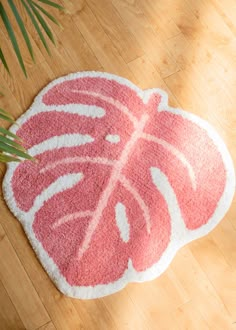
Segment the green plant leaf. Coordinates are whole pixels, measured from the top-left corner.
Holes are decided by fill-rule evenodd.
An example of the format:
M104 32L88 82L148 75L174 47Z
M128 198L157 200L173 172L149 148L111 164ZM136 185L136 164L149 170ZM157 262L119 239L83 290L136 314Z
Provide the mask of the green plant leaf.
M1 16L6 29L9 36L14 50L17 57L18 61L25 76L26 78L27 76L27 75L23 60L21 54L14 32L8 17L4 8L1 2L0 3L0 16Z
M20 162L21 160L21 159L14 157L6 155L0 153L0 162L8 163L9 162L14 162L14 161L16 162Z
M9 136L17 140L22 141L22 139L18 136L14 134L8 130L2 127L0 127L0 133L5 134L3 135Z
M0 49L0 58L5 68L10 75L10 71L5 58L1 48Z
M10 146L9 145L2 142L0 142L0 151L3 151L15 156L16 155L23 158L33 160L34 158L26 153L22 151L17 149L17 148Z
M60 24L56 19L55 17L54 17L47 11L42 7L36 3L37 2L32 1L33 5L36 7L46 16L57 25L60 26Z
M4 142L3 143L11 145L20 150L24 152L26 152L25 148L21 145L14 141L4 136L0 135L0 142Z
M12 118L7 115L0 113L0 119L2 119L9 122L14 123L15 122Z
M41 25L43 29L46 33L51 41L52 41L54 45L55 43L55 41L52 33L49 27L44 19L36 7L34 6L32 1L31 0L27 0L27 1L31 8L34 14L38 20Z
M26 44L32 59L35 62L32 45L27 32L25 26L19 13L15 5L13 0L8 0L9 6L10 6L12 11L14 15L18 25L24 38Z
M26 0L21 0L22 3L26 10L26 11L30 18L40 38L40 39L42 42L48 54L50 55L50 51L48 47L47 43L41 30L40 29L40 28L30 8L26 2L24 1Z
M63 10L65 9L60 5L52 1L46 0L38 0L38 1L46 4L53 7L54 7L58 9Z

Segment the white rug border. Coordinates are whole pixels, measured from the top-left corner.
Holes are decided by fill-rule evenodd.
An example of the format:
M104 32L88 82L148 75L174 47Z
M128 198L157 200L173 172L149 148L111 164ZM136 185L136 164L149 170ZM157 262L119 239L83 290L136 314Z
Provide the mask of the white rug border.
M204 129L213 140L222 157L226 170L227 179L226 180L226 186L218 205L213 215L207 224L194 231L188 231L183 240L183 236L177 237L172 240L159 261L146 271L137 273L132 266L132 262L129 260L129 267L118 281L105 285L89 286L91 287L70 286L62 275L52 259L43 248L41 243L37 240L32 229L31 223L24 223L25 212L22 212L16 205L11 187L9 183L15 169L18 164L12 163L8 164L6 173L3 182L3 187L4 197L9 208L14 215L21 222L31 244L46 271L61 292L71 297L83 299L94 299L114 293L122 289L130 282L143 282L154 279L164 272L169 265L179 249L191 241L206 235L221 221L229 208L233 199L235 191L235 175L233 163L225 144L213 127L204 120L197 116L181 109L168 106L168 95L161 89L153 89L143 90L138 87L128 80L117 75L94 71L83 71L85 72L73 73L56 79L50 83L38 94L30 108L17 120L17 124L21 125L32 115L42 111L41 99L46 92L58 83L68 80L85 77L102 77L110 80L114 80L135 90L140 97L146 102L155 91L162 96L162 100L159 106L159 111L168 111L179 115L197 124ZM10 129L11 132L15 133L19 127L15 123Z

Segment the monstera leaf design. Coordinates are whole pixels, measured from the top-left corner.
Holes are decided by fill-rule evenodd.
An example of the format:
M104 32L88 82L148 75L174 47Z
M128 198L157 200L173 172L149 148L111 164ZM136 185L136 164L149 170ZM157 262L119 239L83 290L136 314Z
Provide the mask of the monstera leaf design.
M231 159L225 146L215 131L203 120L179 109L170 108L167 104L167 96L163 91L156 89L143 91L125 79L104 73L85 72L58 79L47 86L39 95L28 112L18 120L19 126L11 127L25 142L31 156L38 159L37 163L27 162L9 165L4 184L5 198L10 208L21 222L34 248L46 270L62 292L71 296L83 298L95 298L118 291L130 281L143 281L153 279L165 270L179 248L188 242L206 234L221 220L229 206L233 196L235 178Z

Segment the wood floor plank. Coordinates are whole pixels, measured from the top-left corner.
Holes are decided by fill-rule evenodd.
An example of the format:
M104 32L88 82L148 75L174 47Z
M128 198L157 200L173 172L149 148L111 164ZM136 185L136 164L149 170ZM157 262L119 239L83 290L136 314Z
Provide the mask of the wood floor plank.
M185 303L189 300L189 296L184 288L182 289L179 281L178 284L173 283L167 273L165 273L156 280L144 283L139 287L135 284L129 284L126 290L128 294L139 313L143 314L145 321L150 329L155 329L154 324L158 325L158 329L171 329L172 324L172 319L167 317L166 312L167 308L169 314L174 311L176 307Z
M76 71L97 70L99 71L102 67L97 58L95 53L91 49L79 30L76 24L72 20L70 26L66 29L63 30L60 34L60 39L58 39L59 51L60 54L64 54L63 57L63 62L56 66L58 70L63 66L65 66L64 71L68 73ZM54 57L52 55L52 60L51 64L49 62L50 67L55 67L51 65L54 61ZM75 33L71 33L72 30ZM64 65L64 62L66 62L66 65ZM68 65L70 67L67 69ZM61 53L60 48L62 51Z
M0 279L4 286L20 317L24 325L28 329L34 329L44 324L50 320L48 315L33 285L18 258L14 250L1 225L0 226L0 235L1 239L0 244Z
M165 44L167 48L174 58L179 67L183 70L191 64L191 60L193 63L194 59L196 62L196 49L191 42L187 40L183 33L182 32L177 35L164 41Z
M93 13L89 7L85 6L81 12L76 16L73 17L74 22L75 22L83 36L87 41L89 45L95 54L97 58L105 70L114 73L119 74L127 78L132 79L132 75L128 67L123 59L120 55L117 49L112 43L110 39L105 32Z
M89 329L100 330L100 329L107 330L117 330L116 324L115 323L110 313L109 312L101 299L88 300L84 300L84 301L78 299L74 299L73 304L75 307L84 325Z
M179 69L175 61L163 45L162 40L156 35L152 26L143 12L138 6L136 2L130 3L124 0L113 0L112 2L118 11L121 17L124 22L129 28L131 32L135 37L144 51L148 56L150 60L159 73L164 77L168 76L178 71Z
M16 118L29 107L33 99L48 82L60 76L76 71L93 70L106 71L126 77L144 89L158 87L168 91L171 106L181 107L209 121L221 135L229 149L233 160L236 165L236 113L235 109L236 95L236 54L236 4L234 0L183 0L179 1L167 0L97 0L57 0L66 8L65 12L51 8L50 12L61 22L61 28L50 23L55 36L56 48L49 42L52 58L47 54L21 3L17 2L31 38L35 50L36 66L32 61L18 27L16 32L19 39L29 77L26 81L17 62L8 35L0 19L0 43L6 55L13 77L8 76L2 65L0 67L0 89L6 96L0 96L0 107L6 109ZM61 294L53 284L37 259L20 225L7 208L0 190L0 329L65 330L104 330L109 329L124 330L183 330L208 329L221 330L236 329L235 299L236 243L236 197L225 218L210 235L192 243L180 251L164 274L156 280L141 284L131 284L119 293L97 300L86 301L72 299ZM0 163L0 182L6 168ZM49 8L45 3L43 8ZM9 126L4 122L4 128Z
M180 30L171 17L166 15L166 11L163 12L163 11L158 0L158 3L151 0L142 1L144 0L137 0L138 5L145 14L152 26L156 35L157 35L160 40L164 41L176 36L181 32Z
M126 289L125 289L117 293L103 298L102 297L102 301L105 305L112 317L115 323L117 330L149 330L148 326L147 321L141 311L137 309L133 302L128 294ZM135 315L137 317L131 317L131 315Z
M231 208L230 209L227 214L227 218L231 223L235 231L236 229L236 219L234 211L236 206L236 198L234 198L232 204Z
M233 269L236 269L236 242L235 238L236 232L231 222L227 219L221 223L221 225L216 228L212 234L212 237L214 241L217 245L225 257L225 258L230 265Z
M68 27L67 23L65 26L64 22L66 20L68 24L70 17L72 20L72 17L77 15L79 12L83 10L83 9L86 5L86 1L84 0L79 0L75 1L71 0L59 0L61 5L63 6L64 10L62 11L57 12L56 16L61 23L63 27L67 28Z
M207 237L201 240L192 243L190 249L194 256L201 266L203 270L207 275L225 306L230 313L233 319L236 319L236 312L235 308L236 304L236 273L233 267L228 264L224 256L221 252L216 243L211 239L212 234ZM209 251L207 257L205 251ZM211 263L208 262L210 257Z
M73 304L73 300L63 295L54 285L48 276L37 283L37 289L39 292L40 297L45 306L52 321L57 330L83 329L83 326L86 325L77 310Z
M15 308L6 291L1 281L0 282L0 325L1 329L7 330L11 330L15 329L20 330L26 329L22 322Z
M223 1L217 0L211 0L212 3L215 7L218 12L224 20L225 22L233 33L236 35L236 4L234 0L227 0Z
M105 32L110 38L113 43L124 60L127 63L143 55L144 53L137 41L131 33L126 25L122 21L118 13L112 4L110 0L100 0L99 7L96 0L89 0L87 2L89 6L97 18L103 28ZM110 24L112 20L113 24Z
M68 54L64 46L61 41L61 40L57 39L56 43L58 47L51 47L50 51L51 53L51 57L46 54L44 49L42 49L42 51L45 57L44 62L45 64L45 61L50 69L50 72L54 72L54 77L65 75L74 71L75 71L75 66L71 58ZM32 76L30 71L30 73L30 79ZM38 68L41 65L37 65Z
M210 328L207 323L201 315L199 314L193 301L190 301L186 303L177 308L171 315L172 320L176 325L179 329L183 329L200 330L198 329L205 330L210 330Z
M48 323L37 329L38 330L56 330L56 329L53 323L51 322Z
M205 29L205 33L208 33L212 35L214 42L216 39L217 45L218 45L222 43L225 43L230 39L234 37L234 33L231 30L227 25L221 15L213 5L211 1L205 0L200 0L197 2L193 0L184 0L184 3L187 3L191 9L197 19L199 23L197 24L201 24L203 25ZM214 27L220 26L220 29L216 31Z
M197 307L198 312L204 320L206 320L209 327L216 329L228 329L232 324L232 318L229 313L223 302L219 296L216 290L196 260L193 256L188 247L184 247L186 248L182 248L171 264L171 268L174 272L179 280L181 281L182 285L192 301ZM182 266L188 264L188 268L186 269Z
M145 55L133 61L132 61L128 64L133 74L135 79L135 83L141 88L145 89L150 88L160 88L167 92L169 97L169 104L174 107L179 107L179 103L175 97L171 92L164 81L160 75L149 60L147 56Z

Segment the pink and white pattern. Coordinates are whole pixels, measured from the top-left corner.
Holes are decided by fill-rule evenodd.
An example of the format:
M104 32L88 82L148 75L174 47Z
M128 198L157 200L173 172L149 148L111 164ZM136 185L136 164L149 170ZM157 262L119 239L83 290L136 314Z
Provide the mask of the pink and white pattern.
M60 78L49 84L36 98L30 109L10 129L23 138L30 153L38 159L37 164L27 161L20 164L10 163L3 184L4 195L9 207L21 223L46 271L61 291L70 296L86 299L104 296L120 290L129 282L139 282L154 279L165 270L180 247L206 234L215 227L225 214L231 203L235 188L235 178L232 160L224 144L213 128L203 120L182 110L168 107L167 94L158 89L143 91L127 80L110 74L94 72L83 72Z

